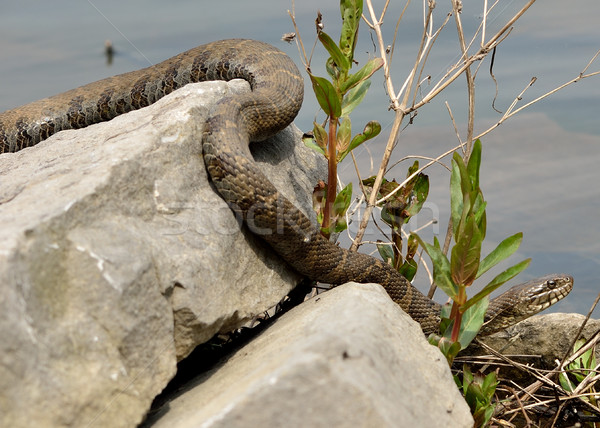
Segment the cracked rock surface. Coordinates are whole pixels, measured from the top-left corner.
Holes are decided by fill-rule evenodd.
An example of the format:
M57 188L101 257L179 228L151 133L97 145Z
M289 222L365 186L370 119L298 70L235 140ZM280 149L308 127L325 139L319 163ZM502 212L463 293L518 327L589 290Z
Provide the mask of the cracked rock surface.
M0 157L0 338L0 411L4 427L95 426L134 427L142 420L152 401L174 375L177 362L219 331L229 331L276 304L300 279L255 237L240 227L233 214L208 182L200 144L204 122L212 105L225 94L250 90L244 81L190 84L151 106L84 129L61 132L34 147ZM326 174L322 159L299 142L301 133L292 125L272 139L252 148L262 170L286 196L307 213L311 213L311 193L315 183Z

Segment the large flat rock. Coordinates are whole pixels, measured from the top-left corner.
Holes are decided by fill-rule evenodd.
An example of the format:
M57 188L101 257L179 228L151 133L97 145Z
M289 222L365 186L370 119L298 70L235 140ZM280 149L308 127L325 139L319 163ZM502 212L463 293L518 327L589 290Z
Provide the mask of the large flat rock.
M97 426L134 427L140 422L152 401L175 373L177 361L219 331L229 331L276 304L296 283L299 277L258 240L240 227L233 214L209 184L201 152L201 136L212 103L228 94L249 90L245 81L190 84L147 108L81 130L61 132L35 147L0 156L0 387L0 411L3 427ZM315 183L326 174L321 159L300 143L300 132L293 126L254 149L262 170L287 197L307 212L311 212L311 192Z
M427 343L418 324L391 301L380 285L350 283L336 288L302 304L284 315L252 341L213 370L194 379L145 423L144 428L202 428L299 427L473 427L473 421L468 407L456 387L445 359L438 349Z

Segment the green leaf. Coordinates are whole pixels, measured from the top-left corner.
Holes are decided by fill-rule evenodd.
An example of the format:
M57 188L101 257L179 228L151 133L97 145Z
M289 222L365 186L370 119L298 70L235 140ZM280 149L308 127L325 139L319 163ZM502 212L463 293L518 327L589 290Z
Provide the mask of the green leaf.
M340 98L332 84L327 79L309 74L312 84L314 92L321 107L330 118L335 120L341 116L341 105Z
M366 140L372 139L378 135L381 131L381 125L376 121L369 121L365 126L363 130L362 134L358 134L364 136ZM352 150L362 143L358 143L354 140L350 145L350 150Z
M472 200L474 199L475 201L473 205L473 212L475 216L476 224L479 226L484 215L487 204L484 200L481 192L477 192L475 196L470 198Z
M457 162L452 162L452 170L450 184L451 208L451 214L453 225L453 236L457 236L463 212L464 199L461 187L460 172Z
M594 370L596 367L595 348L590 348L585 352L577 362L581 362L582 368L590 370ZM576 343L574 349L577 350L586 344L586 341L583 339L579 339Z
M337 88L338 87L339 89L339 83L341 76L341 71L342 71L337 65L331 57L329 57L326 61L325 67L327 72L331 77Z
M491 419L495 410L495 404L487 404L482 406L476 410L473 414L474 426L479 427L487 427L489 422Z
M564 390L571 393L575 390L575 386L571 381L566 373L560 371L559 376L559 380L561 385Z
M481 261L477 275L478 278L500 262L515 253L518 248L519 248L523 238L522 231L509 237L504 240L491 252Z
M394 261L394 253L391 245L377 243L376 245L379 253L385 263L388 264L393 265Z
M343 97L342 104L342 116L348 115L360 104L367 92L370 86L370 81L368 80L361 83L353 88ZM342 90L342 93L346 92Z
M480 384L476 381L472 381L469 385L467 389L467 393L465 397L466 400L472 410L478 410L480 406L478 404L484 400L484 395Z
M452 320L450 318L452 307L452 303L447 303L442 305L440 313L441 322L440 323L440 332L443 336L448 338L451 337L452 324Z
M326 155L325 151L321 148L313 138L303 138L303 141L306 146L314 150L323 155Z
M345 216L346 211L350 205L352 198L352 183L350 182L338 193L336 197L334 202L333 211L334 215L341 217Z
M363 0L340 0L340 8L341 16L343 21L342 26L339 45L349 62L352 62L358 30L363 8Z
M349 89L353 88L358 85L362 82L366 82L374 73L382 67L384 63L382 58L378 57L371 59L362 67L355 73L352 74L347 77L344 82L341 82L340 91L345 94Z
M408 216L405 222L408 222L410 218L414 216L419 213L423 205L427 198L429 190L429 180L427 175L420 173L413 178L413 191L411 192L410 199L409 203L405 210ZM418 163L416 162L418 169Z
M493 371L487 374L482 385L482 388L487 397L493 397L494 394L498 383L496 373Z
M413 174L419 169L419 164L418 160L415 160L413 164L409 167L407 171L406 178L410 177ZM414 176L412 180L415 180L416 176L415 177Z
M343 216L336 219L335 224L334 232L336 233L340 233L347 229L347 225L346 218Z
M372 176L362 180L362 184L365 186L371 187L372 188L374 184L376 177L377 176ZM382 184L388 181L384 177L382 180Z
M418 249L418 242L416 238L412 235L409 235L407 242L406 258L409 259L413 259L413 258L416 253Z
M461 188L463 196L468 195L474 190L468 173L467 168L461 156L456 152L454 152L453 157L453 161L457 164L460 174L460 180Z
M326 131L324 127L321 125L315 122L313 122L313 134L316 141L319 146L324 150L326 150L328 141L328 136Z
M437 344L438 347L444 356L445 356L449 363L451 363L460 351L461 347L459 342L454 342L442 336Z
M591 348L586 351L577 359L570 363L566 368L569 370L568 373L561 373L565 380L561 379L561 383L565 389L572 392L575 388L575 387L583 382L586 376L592 376L597 374L596 368L595 348ZM586 344L586 340L582 339L578 339L573 348L574 353L577 351Z
M474 144L468 163L467 168L468 174L472 184L472 189L479 189L479 175L481 160L481 155L482 147L481 142L478 138Z
M474 378L472 373L469 368L467 364L463 364L463 383L462 387L463 389L463 393L466 395L467 390L469 385L473 382Z
M467 301L460 309L464 311L480 300L489 295L496 289L517 275L528 267L532 259L528 258L513 266L507 269L498 275L478 293Z
M417 262L413 259L407 259L403 264L398 270L398 272L404 276L408 281L412 281L414 278L416 274L418 267Z
M403 223L403 219L395 214L395 210L391 209L389 204L385 204L382 208L381 215L381 219L391 228L398 231Z
M478 303L472 306L465 311L463 315L458 340L461 344L461 350L467 347L477 335L484 322L485 312L487 311L489 300L487 299L481 299Z
M365 127L362 133L355 136L350 143L347 149L343 151L338 154L338 163L342 161L349 153L361 144L368 140L373 138L379 134L381 130L381 126L378 122L374 121L370 121Z
M462 382L458 374L452 375L458 390L462 390Z
M440 336L437 335L433 333L429 335L427 339L429 343L430 344L437 347L440 339L441 339Z
M442 306L440 313L441 318L445 318L449 319L449 318L451 314L452 306L452 302L451 304L450 302L443 305Z
M327 157L326 151L328 138L327 133L324 128L324 127L317 123L313 121L313 133L314 137L303 138L304 144L308 147Z
M476 223L479 229L482 236L482 241L485 237L486 231L486 213L485 211L487 203L484 201L482 192L479 190L474 198L470 198L476 200L473 204L473 211L475 214L476 219Z
M438 287L440 287L450 298L454 299L458 294L458 286L452 281L451 274L450 263L447 258L443 253L440 247L437 237L434 237L434 245L431 245L423 241L418 234L413 234L428 254L432 261L434 281Z
M350 69L351 63L330 36L325 33L321 31L318 35L319 39L337 66L339 68L343 71L346 72Z
M364 127L362 135L366 137L367 140L376 137L381 131L381 125L376 121L369 121ZM351 147L350 145L351 150L357 147L359 144L355 143L351 143Z
M454 283L465 286L469 286L474 282L478 270L481 250L482 238L475 222L475 216L472 214L467 217L464 232L458 237L458 241L451 250L451 270Z
M324 215L322 211L317 213L317 221L318 225L322 225L324 219ZM323 229L322 227L321 229Z
M350 139L352 131L351 130L351 119L347 116L343 116L337 132L337 140L336 147L337 145L337 150L341 152L345 152L348 148L350 144Z
M485 211L484 211L479 222L479 229L482 236L482 240L485 239L487 226L487 217Z

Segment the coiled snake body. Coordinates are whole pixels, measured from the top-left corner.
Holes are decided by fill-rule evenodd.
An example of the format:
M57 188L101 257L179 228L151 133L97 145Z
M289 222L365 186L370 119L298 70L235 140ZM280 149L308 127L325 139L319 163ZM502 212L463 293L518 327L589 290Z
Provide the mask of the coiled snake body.
M0 153L16 151L31 146L63 129L79 128L110 119L120 114L149 105L168 93L190 82L242 78L249 82L252 90L249 94L225 98L218 102L209 120L203 143L205 164L217 190L234 211L242 214L250 229L264 231L260 236L285 260L301 274L311 279L336 285L350 281L361 283L374 282L382 285L394 301L422 326L425 333L436 331L439 324L440 305L425 296L400 274L381 261L366 255L345 250L323 238L317 229L304 214L288 201L256 167L248 147L249 141L261 141L288 126L298 113L303 99L303 80L293 62L282 52L267 44L250 40L223 40L197 47L151 67L106 79L5 112L0 114ZM570 292L573 279L566 275L551 275L515 287L490 302L485 333L490 333L525 318L554 303Z

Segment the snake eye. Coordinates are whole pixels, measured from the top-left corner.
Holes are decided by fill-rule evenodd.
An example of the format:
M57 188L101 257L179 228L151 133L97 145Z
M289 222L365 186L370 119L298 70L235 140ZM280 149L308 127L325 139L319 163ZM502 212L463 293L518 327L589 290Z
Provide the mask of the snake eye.
M546 282L547 286L551 287L555 287L557 285L555 280L549 280Z

